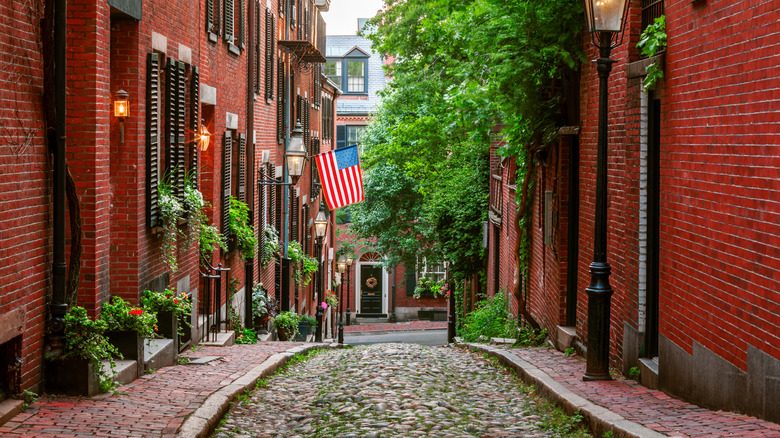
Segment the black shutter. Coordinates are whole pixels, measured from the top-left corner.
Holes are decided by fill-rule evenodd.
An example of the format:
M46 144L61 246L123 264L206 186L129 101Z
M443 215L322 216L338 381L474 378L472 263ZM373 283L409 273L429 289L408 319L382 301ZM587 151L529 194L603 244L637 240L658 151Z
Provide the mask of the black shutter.
M239 164L238 187L238 199L242 202L246 203L246 177L247 173L246 140L246 134L243 133L238 134L239 148Z
M314 75L314 93L313 102L316 109L320 109L320 103L322 99L322 77L319 68L316 68Z
M146 119L146 168L147 182L146 186L147 210L147 222L149 227L157 227L160 217L160 213L158 189L159 177L159 108L160 86L160 54L150 53L147 60L147 93L146 100L147 104Z
M274 18L270 9L266 9L266 21L265 44L265 60L266 64L265 71L266 76L265 78L266 100L272 100L274 96L274 79L273 75L274 71L273 67L274 55Z
M258 256L261 261L266 257L265 247L266 235L265 230L267 226L267 216L266 190L268 186L260 185L258 187L259 222ZM266 180L266 166L262 165L259 170L259 176L260 180Z
M291 192L291 197L290 226L290 236L291 240L300 242L299 235L299 209L300 199L297 193L297 190L293 189Z
M192 70L190 88L190 128L196 138L191 142L190 153L190 162L189 171L194 179L195 187L198 187L199 144L200 124L200 115L199 111L200 107L199 92L199 68L193 65Z
M276 229L279 233L281 232L282 208L281 191L280 186L272 185L270 188L270 202L274 202L271 206L273 210L272 214L270 215ZM278 182L281 178L277 179L275 166L271 163L269 173L270 179Z
M224 6L223 10L224 18L224 40L230 43L233 43L234 35L234 17L235 9L234 0L224 0Z
M337 148L341 148L346 147L346 126L344 125L340 125L338 126L337 127Z
M163 177L171 187L171 193L177 196L174 171L176 164L176 150L175 146L176 140L176 125L175 121L176 117L176 74L175 61L167 57L165 73L165 138L164 152L165 156L165 172Z
M316 165L316 160L312 159L310 162L310 195L312 200L318 196L320 192L320 184L318 171ZM314 157L320 153L320 138L316 138L312 139L310 156Z
M237 40L236 45L243 50L245 47L245 41L244 37L245 29L244 31L245 25L244 0L238 0L238 26L236 32L236 36Z
M176 85L176 112L175 116L176 132L176 183L179 199L183 201L184 195L186 164L185 160L187 151L186 134L186 66L184 62L178 60L177 64Z
M226 130L224 135L223 152L223 162L221 191L222 197L221 224L222 232L225 237L230 237L229 218L229 211L231 191L232 175L232 156L233 142L232 133L230 130Z
M285 74L285 64L282 62L278 62L278 88L277 111L277 127L278 139L281 143L285 138L285 131L287 123L285 119L286 117L285 107L286 103Z
M303 117L304 139L304 145L307 151L310 152L311 140L310 117L310 113L311 107L307 99L302 99L303 111L302 109Z
M411 268L406 266L406 296L412 296L416 287L416 266L412 264Z
M301 232L303 243L302 243L305 255L312 255L310 249L310 239L311 237L309 231L309 206L305 204L302 208Z
M261 35L261 26L262 24L260 8L260 4L256 2L255 5L255 39L254 37L255 50L254 91L256 95L261 93L261 73L262 61L261 52L262 54L261 45L262 40Z

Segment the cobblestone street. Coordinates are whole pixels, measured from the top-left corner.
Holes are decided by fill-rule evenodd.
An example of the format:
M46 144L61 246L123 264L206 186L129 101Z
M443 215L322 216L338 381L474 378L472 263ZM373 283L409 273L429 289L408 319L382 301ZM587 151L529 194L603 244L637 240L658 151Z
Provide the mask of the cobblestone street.
M509 374L497 371L492 362L479 355L460 349L443 347L434 348L411 344L378 344L352 348L321 351L308 360L291 365L286 371L267 379L267 387L262 381L258 389L248 397L242 396L213 436L220 437L363 437L418 436L451 437L483 436L544 437L553 435L541 429L545 417L538 415L539 407L522 390L517 379Z

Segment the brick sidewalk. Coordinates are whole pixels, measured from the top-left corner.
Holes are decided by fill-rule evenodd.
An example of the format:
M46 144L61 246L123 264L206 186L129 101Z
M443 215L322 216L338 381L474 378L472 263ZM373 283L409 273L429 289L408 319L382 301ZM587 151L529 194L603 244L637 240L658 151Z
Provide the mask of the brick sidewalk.
M417 321L409 321L411 322L393 323L367 324L359 325L344 326L344 333L376 332L377 331L387 332L396 331L426 330L435 329L447 329L447 322Z
M780 424L772 423L747 416L723 411L712 411L683 402L657 390L651 390L640 385L633 380L619 379L608 381L586 382L582 381L586 363L577 357L568 357L556 350L544 348L512 348L501 345L498 349L515 355L539 369L572 392L629 420L665 435L676 437L741 437L780 437Z
M301 344L293 343L270 342L253 345L238 345L231 347L204 347L179 356L191 359L208 356L221 356L221 360L212 361L205 365L180 365L163 368L152 374L148 374L129 384L118 388L115 395L106 394L89 398L58 396L44 396L25 411L0 427L0 435L16 437L38 437L53 436L66 438L84 436L107 437L157 437L175 434L186 418L202 405L209 395L240 378L274 354L283 352Z

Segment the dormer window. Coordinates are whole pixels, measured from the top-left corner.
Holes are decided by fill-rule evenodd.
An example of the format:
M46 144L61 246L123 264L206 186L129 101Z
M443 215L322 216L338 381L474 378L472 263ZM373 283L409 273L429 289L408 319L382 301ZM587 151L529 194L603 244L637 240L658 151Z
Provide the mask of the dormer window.
M355 47L341 58L329 58L323 67L323 73L331 80L335 83L347 94L368 94L368 66L369 54L357 47Z

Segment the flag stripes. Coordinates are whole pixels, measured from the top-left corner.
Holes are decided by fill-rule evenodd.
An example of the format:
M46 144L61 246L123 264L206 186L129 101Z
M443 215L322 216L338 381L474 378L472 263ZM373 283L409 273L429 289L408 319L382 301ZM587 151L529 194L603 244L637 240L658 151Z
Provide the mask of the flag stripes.
M326 200L330 209L335 209L363 201L364 197L362 179L357 150L357 146L352 146L322 153L315 157L316 162Z

